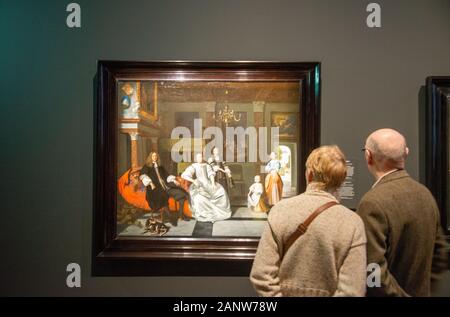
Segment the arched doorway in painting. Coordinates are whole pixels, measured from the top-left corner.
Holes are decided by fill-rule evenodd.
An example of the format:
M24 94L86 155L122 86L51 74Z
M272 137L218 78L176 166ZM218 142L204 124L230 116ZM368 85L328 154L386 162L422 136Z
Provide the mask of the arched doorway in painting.
M282 167L280 173L283 183L283 197L290 197L296 195L296 190L297 186L296 181L296 176L294 173L293 167L296 163L295 151L293 151L293 144L289 144L281 145L280 143L278 150L278 156Z

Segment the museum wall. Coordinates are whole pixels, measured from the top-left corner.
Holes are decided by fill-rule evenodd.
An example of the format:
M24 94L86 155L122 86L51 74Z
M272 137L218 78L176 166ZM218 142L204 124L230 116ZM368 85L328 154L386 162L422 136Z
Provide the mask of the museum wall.
M2 40L0 71L1 121L1 163L2 169L0 246L2 253L0 264L0 295L52 295L75 296L85 295L174 296L255 296L247 277L90 277L92 231L95 82L97 60L231 60L318 61L322 63L322 89L321 140L323 144L339 144L354 164L356 198L350 205L356 206L357 200L374 182L365 169L361 149L368 134L376 128L394 127L406 136L411 152L407 167L412 177L422 176L424 146L421 141L423 96L421 89L428 75L450 75L450 4L449 0L395 1L377 1L382 6L382 28L370 29L365 25L367 1L355 0L229 1L223 0L159 1L79 0L82 10L82 29L66 28L66 6L70 1L18 1L0 1L0 33ZM66 265L72 262L80 263L82 270L82 287L77 289L66 288Z

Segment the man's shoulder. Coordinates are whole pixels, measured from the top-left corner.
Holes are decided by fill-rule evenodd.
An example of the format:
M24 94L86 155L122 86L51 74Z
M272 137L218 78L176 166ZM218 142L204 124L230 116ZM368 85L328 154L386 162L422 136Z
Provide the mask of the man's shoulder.
M367 192L367 198L375 198L381 195L382 196L392 196L397 193L406 193L409 195L413 195L417 198L432 198L432 195L428 188L407 174L405 177L398 178L394 179L387 179L381 182L373 188Z
M363 196L360 201L360 205L361 203L365 203L378 202L380 199L380 197L383 197L386 188L383 186L385 188L382 188L378 183L378 185L368 190Z
M407 201L434 201L433 195L431 193L425 186L408 175L409 176L395 179L389 179L379 183L365 194L360 201L358 208L358 214L362 208L362 210L369 208L373 211L377 209L382 213L386 206L393 204L397 205L399 199L401 200L408 196Z
M141 174L143 172L147 172L149 170L149 166L145 164L144 164L140 170Z
M368 211L372 213L383 213L383 209L382 204L386 203L386 199L387 195L385 194L390 190L385 187L380 185L382 184L378 184L365 193L361 199L357 208L357 212L360 216Z

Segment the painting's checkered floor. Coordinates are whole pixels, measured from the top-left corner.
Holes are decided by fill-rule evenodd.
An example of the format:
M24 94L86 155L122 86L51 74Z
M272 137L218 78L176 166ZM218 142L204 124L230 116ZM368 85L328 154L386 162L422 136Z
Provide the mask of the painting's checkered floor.
M252 212L246 207L233 207L233 214L231 218L223 221L218 221L213 224L209 222L198 222L195 220L188 221L178 220L178 226L172 226L168 221L165 225L169 227L169 231L163 236L169 236L210 237L229 237L233 236L246 237L257 237L261 236L263 230L267 219L267 214L258 212ZM150 233L143 233L145 223L150 214L145 214L137 219L135 223L131 225L121 225L118 229L120 236L151 236Z

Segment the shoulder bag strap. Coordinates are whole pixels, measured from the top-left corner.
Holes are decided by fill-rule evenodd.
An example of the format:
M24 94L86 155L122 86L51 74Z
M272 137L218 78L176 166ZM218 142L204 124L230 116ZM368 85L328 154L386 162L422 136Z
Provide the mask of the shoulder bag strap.
M317 216L327 209L331 207L340 204L334 201L330 201L322 205L313 212L305 221L301 223L294 233L290 236L285 245L283 249L283 254L285 255L294 242L306 232L309 226Z

